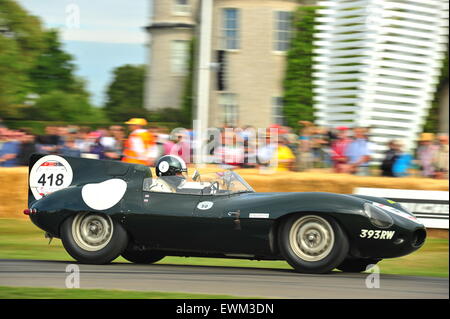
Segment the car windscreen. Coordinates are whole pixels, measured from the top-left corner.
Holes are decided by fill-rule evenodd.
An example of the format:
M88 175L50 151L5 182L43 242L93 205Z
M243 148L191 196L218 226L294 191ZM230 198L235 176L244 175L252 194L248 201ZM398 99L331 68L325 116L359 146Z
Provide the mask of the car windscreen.
M203 174L198 178L195 181L185 175L184 181L181 181L175 185L170 180L166 180L171 177L148 178L144 179L143 187L143 191L185 194L208 195L226 195L247 192L254 192L253 188L238 174L232 171L222 171L213 173Z
M224 171L206 174L202 174L200 178L202 183L210 185L210 189L212 186L212 194L217 195L222 195L238 193L247 192L254 192L254 190L238 173L228 170Z

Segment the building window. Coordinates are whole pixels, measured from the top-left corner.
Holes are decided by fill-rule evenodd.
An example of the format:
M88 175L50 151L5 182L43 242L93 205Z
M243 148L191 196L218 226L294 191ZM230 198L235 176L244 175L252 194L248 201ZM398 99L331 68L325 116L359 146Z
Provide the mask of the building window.
M283 52L289 49L292 31L292 12L284 11L275 11L274 24L274 50Z
M222 25L223 49L228 50L236 50L240 48L239 37L239 10L234 8L225 8L222 12Z
M173 74L181 75L185 75L187 73L187 69L189 49L189 41L183 40L174 40L171 44L171 70Z
M189 0L174 0L173 5L173 13L179 15L186 15L190 13L190 7Z
M219 106L221 110L222 114L223 124L233 126L237 126L238 122L238 110L237 99L236 94L232 93L223 93L219 95Z
M273 97L272 100L272 120L273 124L285 125L284 124L283 105L283 98L281 97Z

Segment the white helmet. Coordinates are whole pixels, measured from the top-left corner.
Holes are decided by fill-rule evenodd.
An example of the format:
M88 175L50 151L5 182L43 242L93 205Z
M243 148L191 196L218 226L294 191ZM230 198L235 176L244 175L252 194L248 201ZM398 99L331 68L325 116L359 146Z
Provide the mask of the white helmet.
M183 159L177 156L171 155L167 155L163 156L157 161L155 170L157 176L174 176L178 174L179 173L187 172L187 168L186 164Z

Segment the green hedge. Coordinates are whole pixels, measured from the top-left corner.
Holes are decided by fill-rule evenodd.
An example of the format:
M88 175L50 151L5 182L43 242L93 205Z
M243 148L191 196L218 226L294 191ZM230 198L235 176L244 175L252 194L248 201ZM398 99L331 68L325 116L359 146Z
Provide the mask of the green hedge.
M290 48L287 54L287 64L283 83L284 93L284 104L283 111L287 125L291 127L298 128L298 121L304 120L313 122L315 119L313 105L313 80L312 76L313 70L313 60L314 24L317 10L321 7L313 6L300 6L295 13L293 24L294 24L294 31Z
M111 125L124 125L124 123L116 122L105 122L101 123L97 122L75 122L53 121L41 121L19 120L3 120L3 124L7 127L11 129L15 129L26 128L30 129L35 135L44 134L46 126L64 126L71 125L84 126L96 129L104 127L108 127ZM182 127L181 123L171 122L150 122L149 125L152 126L163 127L171 130L178 127Z

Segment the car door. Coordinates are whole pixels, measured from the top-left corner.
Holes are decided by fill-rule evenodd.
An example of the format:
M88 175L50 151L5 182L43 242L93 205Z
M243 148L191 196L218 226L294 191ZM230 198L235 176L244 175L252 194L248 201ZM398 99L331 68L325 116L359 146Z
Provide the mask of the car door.
M141 197L138 196L133 200L141 202L132 210L127 212L126 223L127 229L131 229L135 242L148 245L155 248L182 249L184 250L193 248L190 240L193 230L192 226L193 212L198 203L199 199L199 195L182 194L158 192L142 191Z
M240 209L235 203L235 197L241 195L208 195L202 197L194 211L192 224L196 231L194 239L197 249L210 252L216 252L232 254L246 254L250 255L254 254L267 252L268 244L266 235L268 226L266 221L249 220L248 215L248 211Z

